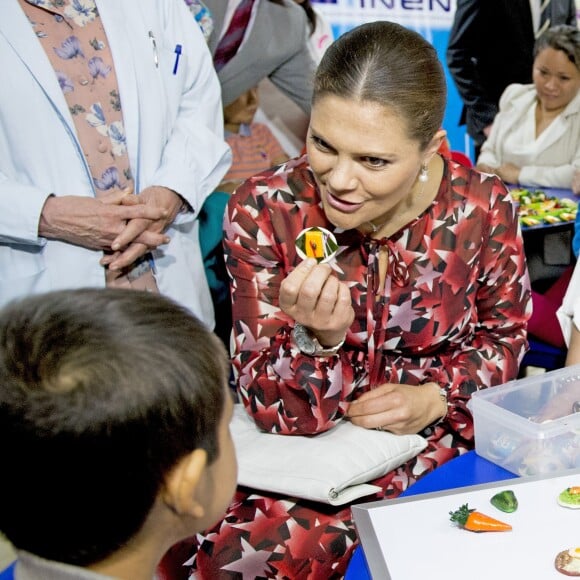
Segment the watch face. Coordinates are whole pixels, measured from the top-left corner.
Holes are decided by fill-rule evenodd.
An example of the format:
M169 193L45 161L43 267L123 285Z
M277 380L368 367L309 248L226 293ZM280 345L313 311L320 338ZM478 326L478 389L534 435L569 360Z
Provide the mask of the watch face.
M316 345L306 329L300 324L296 324L293 333L296 344L301 351L306 354L311 355L315 353L316 349Z

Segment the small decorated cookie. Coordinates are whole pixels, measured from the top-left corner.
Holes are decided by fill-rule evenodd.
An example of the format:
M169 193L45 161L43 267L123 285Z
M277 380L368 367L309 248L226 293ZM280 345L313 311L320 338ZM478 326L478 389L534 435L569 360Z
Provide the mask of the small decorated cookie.
M324 263L329 261L335 256L338 249L338 244L335 237L332 232L320 227L311 227L301 231L297 237L295 243L299 256L304 259L311 258L315 258L320 263Z
M577 577L580 576L580 547L575 547L559 552L557 555L554 562L556 570L564 575Z
M580 486L572 486L574 487L569 487L560 493L557 500L559 504L565 507L576 509L580 508Z

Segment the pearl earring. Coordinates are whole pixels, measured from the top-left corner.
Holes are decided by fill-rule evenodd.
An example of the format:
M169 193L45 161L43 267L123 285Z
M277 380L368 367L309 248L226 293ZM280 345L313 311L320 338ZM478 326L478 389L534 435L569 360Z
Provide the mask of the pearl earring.
M426 164L422 164L421 169L421 170L418 177L418 181L422 183L426 183L428 180L428 168Z

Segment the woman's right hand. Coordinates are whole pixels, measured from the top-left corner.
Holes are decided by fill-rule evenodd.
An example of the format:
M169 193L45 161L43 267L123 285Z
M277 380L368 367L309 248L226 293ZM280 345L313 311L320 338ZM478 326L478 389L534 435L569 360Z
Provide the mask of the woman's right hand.
M447 402L441 400L439 384L433 383L428 383L421 385L413 385L385 383L361 395L349 405L347 415L353 424L369 429L381 428L396 434L411 434L418 433L426 427L447 414Z
M354 319L354 313L350 291L347 285L338 279L328 264L318 264L315 259L309 258L297 266L284 280L281 285L279 303L283 312L290 316L297 322L311 330L323 346L334 346L343 340Z

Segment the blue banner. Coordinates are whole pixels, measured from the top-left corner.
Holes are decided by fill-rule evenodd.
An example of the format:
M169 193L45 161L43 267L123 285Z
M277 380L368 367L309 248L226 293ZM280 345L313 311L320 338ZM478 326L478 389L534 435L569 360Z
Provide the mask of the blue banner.
M473 159L473 146L464 126L459 126L459 120L462 108L462 102L447 68L445 55L456 4L456 0L312 0L316 8L332 27L335 38L355 27L366 22L381 20L393 21L418 32L434 46L444 67L448 86L448 100L444 123L451 149L463 152Z

